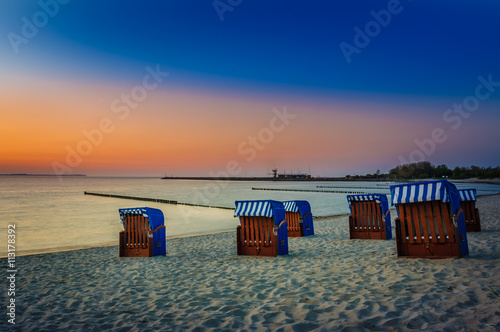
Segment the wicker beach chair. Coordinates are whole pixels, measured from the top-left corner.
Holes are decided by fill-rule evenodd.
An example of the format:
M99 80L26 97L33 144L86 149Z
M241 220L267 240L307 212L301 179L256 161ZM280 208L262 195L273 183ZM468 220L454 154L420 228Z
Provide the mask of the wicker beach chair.
M432 181L391 186L392 204L396 204L398 215L396 222L397 253L399 257L445 258L454 257L458 258L469 254L468 244L463 211L460 207L460 199L457 187L447 180Z
M120 216L124 229L119 235L119 257L150 257L160 255L166 255L166 228L164 225L164 217L162 211L154 208L143 207L137 208L119 209Z
M285 213L286 220L288 227L288 237L298 237L314 235L314 231L313 218L309 202L301 200L296 200L294 201L287 201L283 202Z
M467 232L481 232L480 218L478 209L475 204L477 199L476 198L476 189L463 189L459 190L461 207L464 213L465 219L465 226Z
M236 208L234 216L239 217L241 225L237 227L237 255L270 256L284 255L288 254L288 235L285 217L285 211L282 202L270 200L258 200L254 201L235 201Z
M376 239L387 240L392 239L391 220L387 197L385 194L368 194L364 195L347 195L347 199L350 208L351 214L349 217L349 225L350 239Z

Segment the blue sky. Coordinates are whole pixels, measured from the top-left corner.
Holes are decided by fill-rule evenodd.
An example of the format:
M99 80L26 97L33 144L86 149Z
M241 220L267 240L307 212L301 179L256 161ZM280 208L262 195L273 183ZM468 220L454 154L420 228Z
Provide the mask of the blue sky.
M120 64L132 66L136 63L160 63L195 75L247 81L249 85L262 83L267 84L302 86L323 89L431 95L460 95L469 93L470 81L480 74L498 72L499 40L496 33L500 30L500 4L495 1L400 1L401 13L391 15L391 20L360 54L353 54L351 64L347 64L338 44L342 42L353 44L355 25L363 29L367 23L374 20L370 12L387 9L388 1L245 1L224 14L224 21L220 21L211 1L107 1L103 3L74 1L60 6L59 12L39 33L37 45L21 45L21 52L38 52L50 65L66 66L68 72L81 70L103 75L120 73ZM19 1L18 7L2 13L10 18L3 25L4 30L19 31L21 27L20 17L36 13L41 8L33 1L29 7L25 1ZM66 63L73 55L80 66L75 66L75 62Z

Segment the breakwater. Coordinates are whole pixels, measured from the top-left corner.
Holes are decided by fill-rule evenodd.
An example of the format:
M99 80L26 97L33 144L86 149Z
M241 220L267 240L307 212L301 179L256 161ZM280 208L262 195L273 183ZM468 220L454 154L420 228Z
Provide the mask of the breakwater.
M314 190L294 189L288 189L268 188L256 188L252 187L252 190L257 190L278 191L284 191L303 192L324 193L332 193L353 194L366 194L365 192L351 191L328 190Z
M388 186L384 187L380 186L376 187L355 187L355 189L368 189L377 190L381 190L385 189L388 190L391 188ZM347 187L335 186L316 186L316 188L322 188L339 189L351 189Z
M209 205L196 204L174 201L176 200L170 200L158 198L153 198L133 196L122 195L103 193L90 192L84 191L84 195L98 196L101 197L114 198L131 200L144 201L159 203L175 205L181 205L199 207L214 208L230 210L234 210L234 208L228 207Z

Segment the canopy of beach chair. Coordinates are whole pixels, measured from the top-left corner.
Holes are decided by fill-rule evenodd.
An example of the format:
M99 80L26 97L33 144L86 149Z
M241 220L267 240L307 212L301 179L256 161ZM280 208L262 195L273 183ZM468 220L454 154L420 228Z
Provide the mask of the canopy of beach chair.
M288 212L299 212L299 209L297 203L296 205L296 201L284 201L283 203L285 211Z
M120 218L123 226L124 222L124 218L128 216L137 215L141 215L149 220L150 229L153 230L160 226L164 226L164 216L161 210L153 208L145 207L141 207L139 208L133 208L119 209Z
M447 180L436 180L432 181L420 182L390 186L392 200L392 204L401 204L419 202L435 201L436 200L451 204L453 214L456 214L460 209L460 196L458 190L455 185Z
M286 212L299 212L301 216L305 216L309 214L311 214L311 207L308 201L300 200L295 200L293 201L285 201L283 202L284 208Z
M253 201L236 201L235 204L236 207L234 215L235 217L242 216L260 216L274 218L275 224L278 225L281 221L285 220L285 212L284 207L282 202L271 200L255 200Z
M459 189L460 200L463 201L476 201L476 189L461 189L460 191Z

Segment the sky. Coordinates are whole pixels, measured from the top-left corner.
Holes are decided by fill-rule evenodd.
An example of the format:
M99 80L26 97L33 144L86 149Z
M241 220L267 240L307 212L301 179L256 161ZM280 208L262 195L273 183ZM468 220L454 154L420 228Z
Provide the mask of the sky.
M265 176L275 168L282 172L309 172L314 176L335 176L387 172L399 164L426 160L436 165L496 167L500 165L500 3L494 0L460 1L392 0L388 1L202 0L101 1L55 0L25 1L0 1L0 173L86 174L96 176Z

